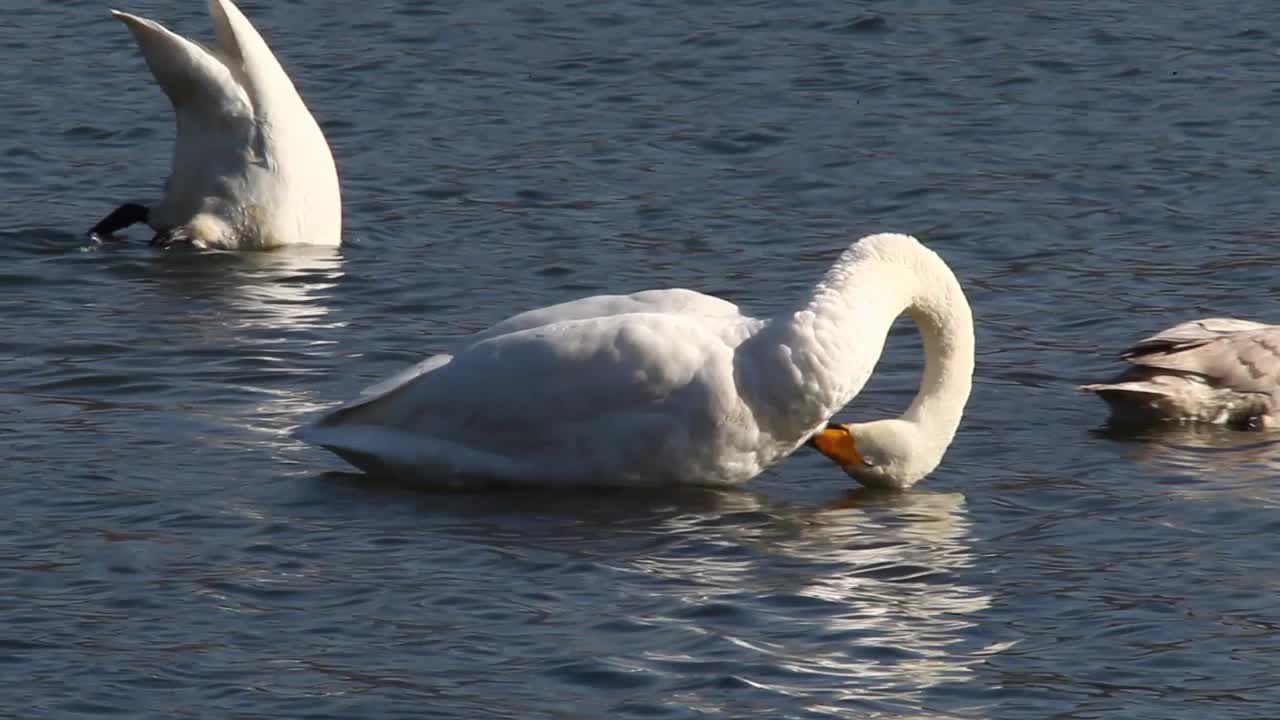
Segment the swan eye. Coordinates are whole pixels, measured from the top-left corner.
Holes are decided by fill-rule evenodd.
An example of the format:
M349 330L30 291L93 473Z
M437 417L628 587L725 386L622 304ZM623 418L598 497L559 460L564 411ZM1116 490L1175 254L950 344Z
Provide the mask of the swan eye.
M874 458L864 454L861 456L862 460L862 464L867 467L876 467L877 463Z

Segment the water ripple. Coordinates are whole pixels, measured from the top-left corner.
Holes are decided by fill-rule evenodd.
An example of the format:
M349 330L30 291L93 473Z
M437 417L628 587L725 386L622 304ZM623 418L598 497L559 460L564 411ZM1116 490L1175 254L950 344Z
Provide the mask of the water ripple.
M345 233L341 251L233 255L151 251L141 231L122 243L86 244L83 229L119 202L151 199L168 172L172 114L127 34L94 2L22 5L27 30L1 38L0 88L13 111L0 116L0 364L0 428L9 519L0 529L0 708L9 716L563 717L896 718L1267 717L1280 702L1273 572L1279 558L1275 442L1255 435L1189 431L1134 437L1105 432L1102 404L1072 386L1114 372L1116 350L1173 322L1210 314L1269 319L1274 215L1267 193L1280 140L1274 129L1274 7L1258 2L1169 6L1156 15L1130 3L1068 3L1037 9L804 2L589 4L244 3L328 133L343 181ZM428 494L373 483L287 437L289 428L374 381L518 310L592 293L684 285L716 293L762 314L790 307L853 237L884 229L924 236L958 271L976 311L980 357L970 410L947 460L920 490L894 498L848 489L845 477L804 452L735 493ZM902 410L920 375L919 340L902 321L870 386L840 417L865 420ZM133 9L197 37L210 37L202 4L149 2Z

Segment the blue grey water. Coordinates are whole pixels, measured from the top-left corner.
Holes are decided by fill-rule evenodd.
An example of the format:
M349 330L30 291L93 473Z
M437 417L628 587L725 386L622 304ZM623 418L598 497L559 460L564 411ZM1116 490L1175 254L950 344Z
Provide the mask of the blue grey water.
M1174 322L1211 314L1277 321L1277 160L1280 156L1280 16L1270 1L1146 3L1112 0L1019 4L934 0L847 3L830 0L529 2L245 0L242 7L269 40L328 134L343 180L345 227L341 251L214 254L152 251L142 230L125 242L87 245L83 231L120 201L152 199L168 171L172 115L126 31L98 0L18 0L0 39L0 395L0 714L6 717L861 718L1259 718L1280 716L1280 449L1274 436L1205 431L1122 439L1101 431L1105 407L1072 386L1111 373L1123 345ZM328 454L288 439L287 430L379 378L515 311L594 293L687 285L766 313L788 308L855 237L885 229L918 234L956 269L976 310L979 352L975 391L954 446L933 476L903 496L866 495L823 459L803 450L736 492L447 494L373 484ZM840 417L863 420L900 412L913 392L922 360L911 324L901 322L871 383ZM122 5L192 36L212 36L201 1L135 0Z

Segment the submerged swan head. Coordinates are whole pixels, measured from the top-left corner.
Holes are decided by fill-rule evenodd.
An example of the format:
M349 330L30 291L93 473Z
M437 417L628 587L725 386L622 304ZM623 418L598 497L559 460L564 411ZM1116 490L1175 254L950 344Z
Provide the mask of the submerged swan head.
M914 424L897 418L861 423L831 423L810 438L808 443L841 467L848 474L864 486L882 489L905 489L932 472L941 461L941 455L919 451L923 440Z

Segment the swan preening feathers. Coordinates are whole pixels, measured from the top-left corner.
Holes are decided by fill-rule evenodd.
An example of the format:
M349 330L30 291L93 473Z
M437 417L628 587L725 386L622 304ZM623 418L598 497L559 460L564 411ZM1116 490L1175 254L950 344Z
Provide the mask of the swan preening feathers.
M176 34L156 22L123 12L111 11L130 29L156 80L173 105L178 127L171 174L165 184L163 199L151 207L129 202L110 214L90 231L96 235L108 235L138 221L148 223L156 232L154 245L188 242L197 247L228 249L263 249L292 244L339 245L341 230L341 204L337 172L324 135L273 53L249 21L230 0L208 0L217 42L207 47Z
M974 333L970 308L955 276L938 256L907 235L878 234L854 242L796 310L769 318L749 318L731 303L686 289L656 290L625 296L596 296L518 314L377 385L295 433L303 440L329 449L363 470L431 484L461 484L490 479L518 485L734 485L754 477L815 435L814 444L860 482L873 487L907 488L936 467L953 437L969 395L974 364ZM926 359L920 389L907 411L897 419L828 427L828 419L858 394L874 369L893 321L906 310L920 327Z
M1110 382L1079 386L1083 390L1095 392L1111 406L1111 423L1119 425L1144 425L1165 422L1199 422L1220 424L1239 429L1275 429L1280 421L1280 326L1235 319L1211 318L1181 323L1137 343L1120 357L1133 364Z

